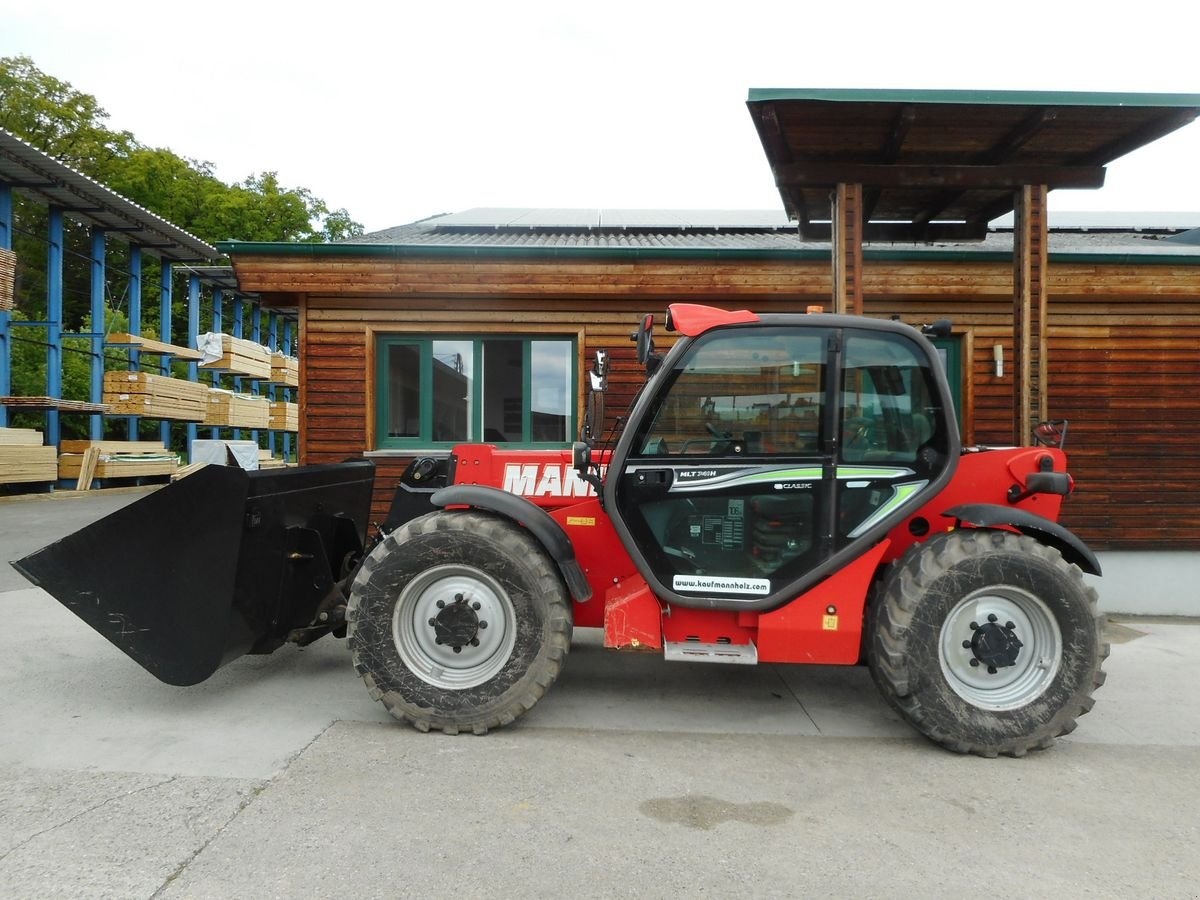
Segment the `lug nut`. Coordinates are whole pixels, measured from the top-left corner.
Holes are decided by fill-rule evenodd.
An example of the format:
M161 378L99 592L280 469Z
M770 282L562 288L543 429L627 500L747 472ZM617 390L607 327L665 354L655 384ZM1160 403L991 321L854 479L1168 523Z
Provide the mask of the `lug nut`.
M428 625L432 627L436 626L436 619L431 617L428 621Z
M478 600L471 603L472 609L477 610L481 609L481 604Z
M988 621L991 623L995 623L999 618L993 613L988 615Z
M973 643L969 640L964 639L961 646L965 649L970 649ZM431 622L432 625L432 619Z
M454 646L453 647L453 652L457 654L462 652L462 645L456 645Z
M444 600L439 599L436 603L436 607L440 609L443 609L446 605Z
M1009 630L1014 630L1016 626L1014 622L1010 621L1006 621L1005 628Z
M969 665L972 667L979 667L979 661L976 657L969 660Z
M478 629L484 629L488 627L488 621L480 620L478 624Z

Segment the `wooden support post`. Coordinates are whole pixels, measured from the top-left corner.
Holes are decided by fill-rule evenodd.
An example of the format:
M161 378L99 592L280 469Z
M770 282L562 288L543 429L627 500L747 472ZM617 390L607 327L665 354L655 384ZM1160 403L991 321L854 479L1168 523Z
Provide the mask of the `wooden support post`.
M834 191L832 200L833 313L860 315L863 310L862 275L863 205L863 190L861 184L839 184Z
M1031 446L1033 427L1048 417L1047 300L1046 282L1048 261L1047 242L1047 186L1024 186L1015 197L1014 243L1014 305L1013 414L1014 442L1021 446Z

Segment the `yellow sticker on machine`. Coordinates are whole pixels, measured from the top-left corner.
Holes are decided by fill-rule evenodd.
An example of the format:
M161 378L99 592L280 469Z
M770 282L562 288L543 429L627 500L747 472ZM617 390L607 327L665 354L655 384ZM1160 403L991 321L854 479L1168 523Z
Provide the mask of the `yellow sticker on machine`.
M566 522L568 526L580 526L593 527L596 525L596 521L595 517L568 516Z
M838 630L838 622L839 620L837 615L824 615L822 626L823 630L835 631Z

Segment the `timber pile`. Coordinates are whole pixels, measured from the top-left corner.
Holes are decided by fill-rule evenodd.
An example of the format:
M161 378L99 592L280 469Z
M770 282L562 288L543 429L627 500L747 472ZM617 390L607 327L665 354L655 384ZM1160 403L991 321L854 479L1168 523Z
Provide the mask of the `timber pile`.
M42 433L34 429L18 428L0 428L0 484L40 482L54 482L57 477L57 454L54 447L44 446Z
M0 247L0 311L14 309L16 254L10 250Z
M199 422L204 420L207 412L209 387L203 384L151 373L111 371L104 374L103 399L110 406L112 414L145 416L149 418L181 420Z
M258 465L259 469L276 469L288 467L288 463L284 459L273 456L270 450L260 448L258 460Z
M84 482L90 483L91 478L131 478L172 475L178 470L179 458L168 451L161 442L143 441L62 441L62 454L58 460L58 479L77 479L80 489L85 489Z
M211 389L209 393L207 411L203 424L208 426L253 429L268 429L270 425L270 404L265 397L234 393L220 389Z
M298 387L299 383L298 372L298 360L294 357L289 356L277 351L271 354L271 368L270 383L294 387Z
M44 410L51 409L66 412L93 413L106 413L110 410L106 404L55 398L47 396L0 396L0 405L11 408L18 408Z
M280 401L274 401L269 404L270 412L269 429L279 431L298 432L298 404L294 402Z
M213 371L219 371L266 381L270 380L272 373L272 359L270 350L252 341L238 338L226 334L206 333L198 338L198 346L207 361L201 362L199 367Z

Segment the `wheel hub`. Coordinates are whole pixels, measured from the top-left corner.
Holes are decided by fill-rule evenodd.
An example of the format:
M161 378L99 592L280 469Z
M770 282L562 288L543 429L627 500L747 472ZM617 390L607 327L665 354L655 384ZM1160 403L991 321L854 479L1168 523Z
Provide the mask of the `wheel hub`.
M456 653L460 653L465 646L479 646L478 632L488 627L487 621L479 618L478 611L481 607L481 602L469 602L463 593L456 593L452 603L448 604L442 600L437 600L438 614L428 620L428 625L434 630L435 644L448 646Z
M989 673L994 674L1001 668L1011 667L1016 664L1023 642L1016 636L1014 623L1010 620L1001 626L996 615L990 614L987 621L983 624L972 621L969 627L973 633L970 640L964 642L964 647L971 649L974 658L969 661L972 666L985 665Z

